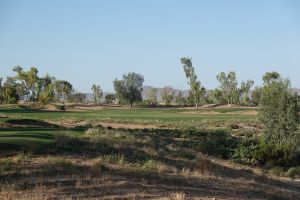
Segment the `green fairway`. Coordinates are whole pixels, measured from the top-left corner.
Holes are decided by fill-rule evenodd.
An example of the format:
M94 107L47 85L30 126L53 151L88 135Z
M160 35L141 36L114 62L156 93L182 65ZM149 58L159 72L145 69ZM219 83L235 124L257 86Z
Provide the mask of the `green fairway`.
M66 134L77 135L81 134L84 131L78 130L67 130L52 128L4 128L0 129L0 150L22 150L23 148L27 148L34 147L37 145L44 145L51 144L53 141L56 135L62 134Z
M222 109L212 109L211 111L217 112L217 114L203 114L200 110L172 109L141 109L143 108L135 109L119 109L105 108L101 110L75 111L47 111L26 109L16 108L0 108L0 115L8 115L9 118L23 118L45 120L77 119L83 120L88 119L113 120L128 122L138 122L161 121L165 122L168 121L187 121L194 120L192 121L211 120L232 120L239 121L256 120L256 116L252 115L241 114L240 111L246 111L247 109L234 108Z

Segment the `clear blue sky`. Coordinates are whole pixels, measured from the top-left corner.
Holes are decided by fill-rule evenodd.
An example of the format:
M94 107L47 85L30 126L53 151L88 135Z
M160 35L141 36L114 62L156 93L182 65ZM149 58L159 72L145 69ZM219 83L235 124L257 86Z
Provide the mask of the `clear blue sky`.
M0 0L0 76L13 75L11 68L18 64L27 69L32 66L37 67L41 75L48 73L62 79L68 80L80 91L89 92L92 84L96 83L101 85L105 91L113 91L112 81L131 71L143 74L145 78L144 84L159 87L167 85L183 89L188 88L180 60L181 56L191 56L198 76L204 86L211 89L219 85L215 77L219 72L232 70L236 71L239 81L250 79L254 80L257 85L261 84L261 77L265 72L274 70L291 79L293 87L300 87L300 0L209 0L205 1L197 0L116 0L96 1L54 0L44 1L40 0L32 1Z

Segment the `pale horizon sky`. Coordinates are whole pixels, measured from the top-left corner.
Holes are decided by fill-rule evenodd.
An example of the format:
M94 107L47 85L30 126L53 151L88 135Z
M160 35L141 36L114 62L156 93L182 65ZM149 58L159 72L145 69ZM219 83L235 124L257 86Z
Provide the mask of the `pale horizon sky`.
M0 77L13 76L12 68L17 65L21 65L24 69L28 69L32 66L37 67L41 76L47 73L58 78L70 81L77 90L84 92L89 92L92 84L100 84L104 91L113 92L112 81L129 72L135 72L144 75L145 80L144 84L156 87L162 87L168 85L181 89L189 89L180 61L180 57L185 56L191 57L199 79L204 87L210 89L219 86L215 76L222 71L226 72L235 71L239 82L249 79L254 80L256 85L260 85L263 74L269 71L278 71L283 77L291 79L292 87L300 88L300 0L255 0L249 1L227 0L212 0L208 1L196 0L129 0L125 1L117 0L80 0L50 0L46 1L34 0L0 0Z

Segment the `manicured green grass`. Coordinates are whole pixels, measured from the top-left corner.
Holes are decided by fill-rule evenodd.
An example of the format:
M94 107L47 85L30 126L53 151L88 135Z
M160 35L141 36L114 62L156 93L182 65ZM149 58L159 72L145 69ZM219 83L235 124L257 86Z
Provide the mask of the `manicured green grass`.
M16 108L5 108L7 109L0 108L0 115L7 115L11 118L23 118L45 120L79 119L78 120L93 119L118 121L133 122L140 121L138 122L147 121L161 121L165 122L174 121L191 121L212 120L231 121L229 120L239 121L256 120L257 116L240 114L238 111L244 111L240 109L227 108L233 113L229 114L225 114L227 113L226 109L212 109L213 111L221 113L212 115L202 114L201 111L195 111L199 113L188 114L194 110L165 109L116 109L106 108L101 110L81 111L47 111L26 109Z
M52 128L3 128L1 129L0 130L0 151L3 150L22 150L23 148L27 148L33 147L37 145L45 145L49 144L54 141L54 139L56 135L65 134L78 135L84 132L81 130L67 130Z

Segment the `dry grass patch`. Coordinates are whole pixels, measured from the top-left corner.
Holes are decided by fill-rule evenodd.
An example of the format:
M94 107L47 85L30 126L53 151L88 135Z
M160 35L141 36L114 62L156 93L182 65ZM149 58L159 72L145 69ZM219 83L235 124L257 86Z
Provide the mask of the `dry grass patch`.
M170 200L186 200L187 198L186 199L186 194L182 192L174 192L176 193L171 193L170 196Z
M55 189L40 185L37 185L32 188L28 190L21 190L17 188L13 185L5 185L7 186L2 186L0 189L0 194L1 200L44 200L55 199L56 197L55 193Z

